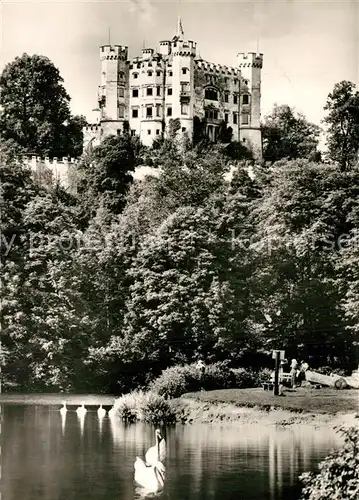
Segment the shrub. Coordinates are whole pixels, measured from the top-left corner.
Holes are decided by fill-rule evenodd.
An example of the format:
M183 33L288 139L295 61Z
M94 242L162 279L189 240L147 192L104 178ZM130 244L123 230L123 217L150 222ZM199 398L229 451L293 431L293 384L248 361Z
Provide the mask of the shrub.
M224 389L236 387L236 378L233 370L229 368L228 363L226 362L218 362L210 365L206 365L202 382L200 380L200 385L203 389L207 390Z
M227 362L219 362L212 364L206 365L203 373L198 369L196 364L180 366L174 366L163 371L161 375L150 384L149 389L165 397L175 398L180 396L185 393L198 391L202 389L209 390L235 388L247 388L260 386L262 383L270 378L270 370L264 370L257 372L241 368L232 370Z
M154 392L133 391L133 392L122 396L116 400L114 406L117 412L117 415L123 420L130 423L137 421L142 421L156 425L159 424L171 423L175 421L175 414L169 402L162 396Z
M146 394L141 403L139 411L139 420L155 425L161 425L175 422L176 418L175 413L170 404L164 397L154 392L151 391Z
M183 366L174 366L164 370L160 376L151 383L149 387L150 391L154 391L166 397L178 397L186 392L197 390L198 387L199 373L195 366L196 365L187 365Z
M359 498L359 431L358 427L352 427L348 429L339 429L345 438L345 443L342 449L331 453L325 460L320 463L319 468L320 472L318 474L310 473L301 474L300 479L304 484L302 492L301 500L325 500L329 499L344 500L355 500Z
M135 391L124 395L117 399L114 404L118 416L123 420L127 422L134 422L138 419L138 415L141 404L145 397L145 393L142 391Z

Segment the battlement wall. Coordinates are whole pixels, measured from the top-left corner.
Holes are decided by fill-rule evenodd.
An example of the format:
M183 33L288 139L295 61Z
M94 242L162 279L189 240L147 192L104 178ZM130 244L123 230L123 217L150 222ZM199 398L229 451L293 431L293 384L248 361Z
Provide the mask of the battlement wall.
M220 74L226 76L239 76L240 72L239 68L230 67L223 65L215 63L208 62L203 60L195 60L194 62L197 69L209 72Z
M60 159L55 157L51 159L48 157L43 158L38 156L27 156L23 157L23 163L29 167L33 173L36 181L40 184L49 188L53 188L58 184L70 192L76 192L76 185L77 179L76 170L79 160L74 158L64 157Z
M244 68L248 67L261 68L263 67L263 54L261 53L250 52L246 53L238 53L237 58L239 68Z

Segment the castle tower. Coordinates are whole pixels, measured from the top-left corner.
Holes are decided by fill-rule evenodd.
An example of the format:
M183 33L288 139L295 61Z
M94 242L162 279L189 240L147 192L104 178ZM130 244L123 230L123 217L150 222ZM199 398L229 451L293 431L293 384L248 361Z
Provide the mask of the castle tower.
M99 88L98 99L100 111L100 119L102 134L102 138L112 134L123 133L124 122L128 119L127 107L128 95L128 66L127 62L128 50L127 46L115 45L104 45L100 47L101 73L101 84Z
M181 126L180 132L186 132L192 139L193 131L194 105L194 60L196 56L196 43L185 38L180 17L178 23L177 34L172 40L171 46L172 64L172 97L171 101L172 113L172 118L179 118ZM166 116L166 124L168 127L168 122L171 117Z
M260 124L261 96L261 73L263 62L263 54L251 53L239 53L237 56L238 65L241 72L240 103L240 112L239 133L240 139L247 146L251 148L255 157L261 158L262 154L262 145Z
M164 89L164 65L161 56L155 52L152 48L142 48L142 54L141 61L131 72L131 107L135 110L137 105L136 119L132 119L131 124L131 130L135 130L139 135L143 144L147 146L151 146L154 140L161 138L163 133L163 111Z

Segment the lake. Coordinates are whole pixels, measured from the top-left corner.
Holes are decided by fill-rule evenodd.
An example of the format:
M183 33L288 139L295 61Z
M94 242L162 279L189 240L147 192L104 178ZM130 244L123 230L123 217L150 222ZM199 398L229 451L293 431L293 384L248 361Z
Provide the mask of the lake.
M143 498L141 491L133 482L133 465L136 455L143 457L147 449L154 444L154 428L144 424L125 425L113 417L98 418L96 407L87 399L88 411L84 419L79 419L75 411L77 405L70 406L65 419L59 412L61 397L48 398L49 405L45 396L38 405L36 398L25 397L21 404L9 400L1 405L2 420L1 429L1 500L131 500ZM334 431L307 426L278 427L253 424L249 425L192 424L175 426L163 430L167 440L166 479L164 491L155 497L167 500L291 500L299 497L298 475L304 471L315 470L316 466L330 451L342 445L342 439ZM111 405L112 399L97 397L96 401Z

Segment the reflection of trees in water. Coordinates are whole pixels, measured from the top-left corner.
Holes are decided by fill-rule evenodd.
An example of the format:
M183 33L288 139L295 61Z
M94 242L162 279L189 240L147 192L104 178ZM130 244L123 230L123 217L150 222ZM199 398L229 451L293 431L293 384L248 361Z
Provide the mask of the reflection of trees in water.
M233 484L235 475L239 490L243 492L256 491L259 497L268 498L268 491L271 499L281 498L286 487L297 484L299 473L303 470L309 470L314 456L318 456L320 450L328 450L338 444L337 436L326 429L318 429L308 426L300 426L287 428L261 425L226 426L212 425L184 426L168 433L169 459L181 464L182 469L174 479L178 485L188 480L191 498L202 498L203 491L206 491L206 498L217 497L227 485Z
M29 499L50 500L57 498L76 498L76 487L87 494L89 499L96 498L96 493L105 487L110 499L132 500L142 493L133 485L135 455L143 458L148 448L154 444L154 427L143 424L124 425L119 419L105 417L100 423L96 411L89 411L84 422L80 422L74 409L67 411L65 423L58 409L46 406L26 406L8 407L4 405L4 420L2 430L3 497L7 500ZM200 425L195 424L165 429L168 453L165 463L166 469L166 484L161 500L202 500L240 498L239 493L253 492L247 497L273 500L283 494L287 484L297 482L298 473L313 468L313 457L318 461L333 447L342 442L335 432L308 426L300 426L285 428L272 425Z

